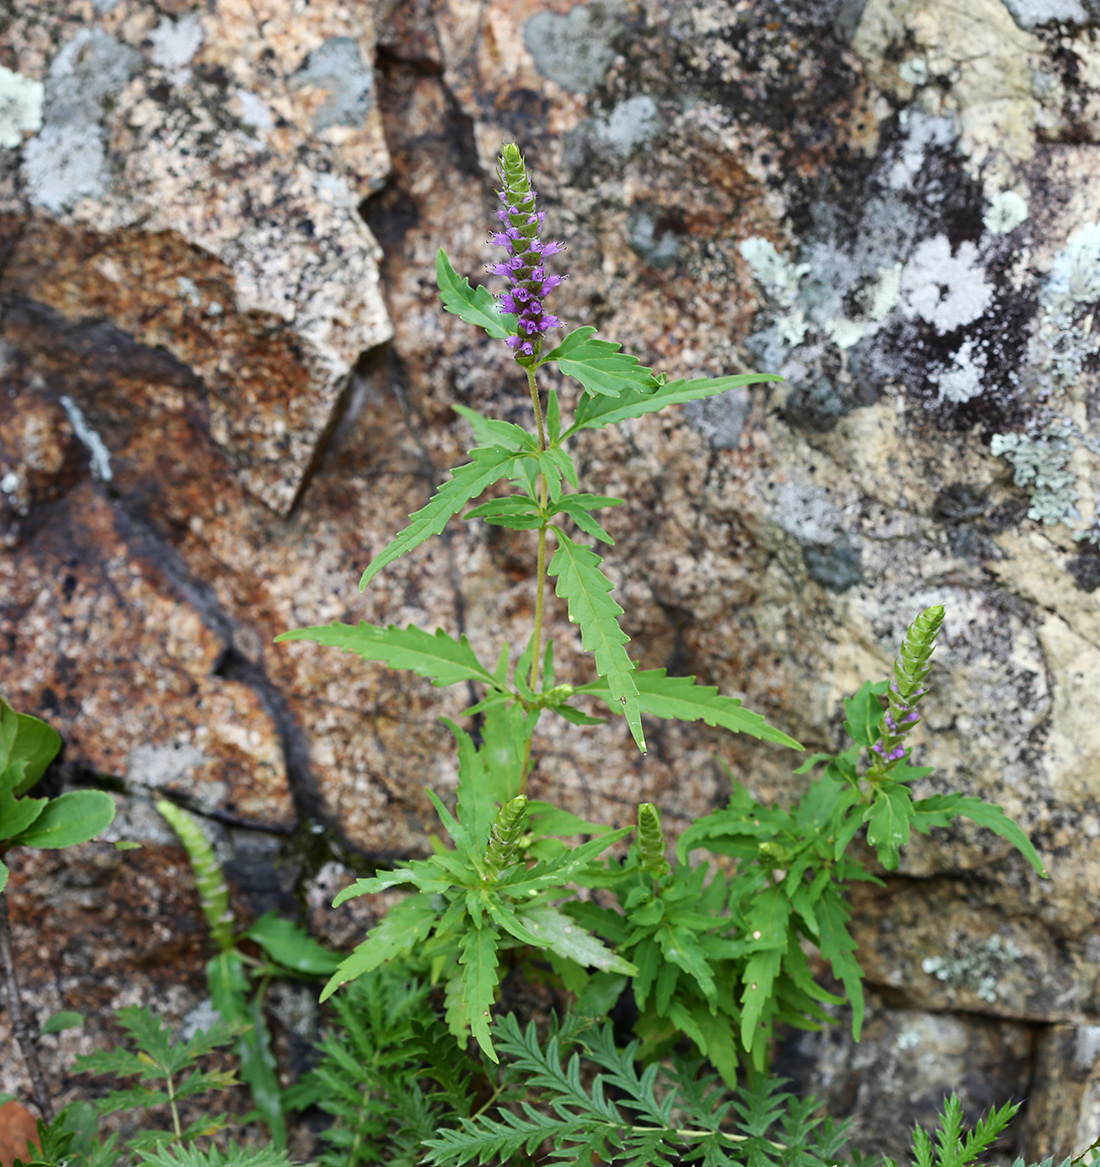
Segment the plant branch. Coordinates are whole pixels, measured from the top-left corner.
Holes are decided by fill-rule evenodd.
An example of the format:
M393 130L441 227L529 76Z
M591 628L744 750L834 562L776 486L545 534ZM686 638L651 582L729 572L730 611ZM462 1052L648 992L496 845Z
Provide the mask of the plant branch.
M38 1059L33 1037L23 1013L16 976L8 907L7 891L0 893L0 959L3 963L12 1029L23 1053L31 1080L35 1102L45 1122L52 1123L54 1116L52 1104L46 1086L45 1077Z

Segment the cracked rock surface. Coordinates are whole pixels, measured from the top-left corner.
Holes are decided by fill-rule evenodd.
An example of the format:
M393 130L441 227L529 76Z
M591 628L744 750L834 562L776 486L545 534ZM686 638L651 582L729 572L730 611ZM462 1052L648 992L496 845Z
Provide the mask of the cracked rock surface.
M0 0L0 690L16 708L50 719L66 743L53 783L105 782L122 791L113 835L143 848L13 855L14 931L35 1010L83 1009L87 1030L48 1039L43 1057L63 1086L70 1057L110 1032L109 1011L140 999L179 1019L203 1002L203 928L182 855L150 804L166 791L203 816L226 863L240 920L277 906L332 943L350 947L387 904L381 896L328 907L355 870L427 849L433 816L423 785L448 795L457 777L443 717L458 718L469 697L305 643L272 645L278 631L337 620L425 624L467 634L483 660L529 635L534 551L524 533L457 522L357 593L358 574L473 443L454 402L527 423L525 389L507 350L439 309L432 276L438 247L477 282L487 261L495 153L513 137L528 154L554 236L568 241L555 309L677 377L766 369L786 378L580 440L584 488L629 499L608 516L609 556L636 660L718 685L815 750L841 745L841 697L885 672L907 623L929 603L948 609L916 760L937 767L921 793L953 789L999 803L1029 831L1053 877L1043 883L999 837L964 827L917 840L881 890L864 884L853 898L861 958L874 994L865 1039L855 1048L841 1025L785 1044L778 1065L855 1123L860 1147L903 1158L910 1128L956 1088L968 1111L1028 1098L1001 1151L1035 1158L1079 1152L1100 1127L1100 324L1100 16L1089 2L882 0L587 0L217 0ZM728 796L724 764L760 797L787 799L798 789L786 752L697 727L649 724L644 760L619 724L568 733L540 726L531 793L620 825L642 798L659 802L672 832ZM0 1091L21 1092L23 1071L0 1012ZM561 651L580 643L555 601L547 614ZM557 652L560 680L591 680L586 661ZM273 1020L288 1076L297 1038Z

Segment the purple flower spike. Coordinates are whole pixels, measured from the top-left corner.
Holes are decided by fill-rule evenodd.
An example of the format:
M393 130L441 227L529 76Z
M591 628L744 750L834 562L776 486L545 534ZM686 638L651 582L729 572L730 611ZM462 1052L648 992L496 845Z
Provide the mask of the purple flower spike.
M564 277L547 272L542 260L563 250L565 245L557 241L542 241L539 237L546 214L535 210L536 192L531 189L529 176L517 146L509 143L503 150L497 167L503 188L498 192L503 208L495 213L505 226L505 230L491 234L490 242L509 249L509 259L487 267L490 273L509 276L512 287L500 295L500 307L506 313L518 316L517 333L505 339L521 363L529 363L528 359L537 357L544 333L563 324L559 318L544 311L543 300L550 291L561 284Z

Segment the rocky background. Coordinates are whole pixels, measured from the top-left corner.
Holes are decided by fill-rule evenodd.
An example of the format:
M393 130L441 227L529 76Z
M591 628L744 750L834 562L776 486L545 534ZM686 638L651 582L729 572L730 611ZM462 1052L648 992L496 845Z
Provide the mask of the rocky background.
M503 637L528 635L533 548L521 534L459 523L357 593L358 574L473 440L452 402L527 421L524 387L506 349L440 309L433 289L436 248L477 278L488 258L494 155L511 138L526 150L569 276L554 307L677 377L763 369L787 378L586 438L580 452L589 487L630 499L607 520L618 545L608 553L638 661L714 682L814 749L841 744L841 697L885 670L908 620L932 602L949 613L918 754L939 769L925 785L997 800L1029 830L1053 877L1043 883L996 837L967 828L919 840L884 889L859 887L855 921L873 996L866 1038L855 1048L842 1026L785 1043L778 1066L854 1121L860 1147L903 1156L911 1127L957 1088L969 1113L1026 1098L1003 1154L1074 1154L1100 1135L1100 324L1100 8L1095 0L426 0L0 0L0 691L17 708L51 720L66 742L51 781L117 790L120 811L110 836L144 846L15 853L11 896L22 975L38 1015L80 1008L89 1024L42 1042L59 1094L79 1093L70 1057L116 1035L109 1012L140 1001L175 1019L203 1011L205 934L184 855L150 803L164 791L203 816L226 864L241 921L276 906L334 945L354 944L381 904L328 905L356 870L425 849L433 816L422 787L454 788L455 762L440 715L457 716L464 697L308 644L272 645L282 629L340 619L440 624L494 659ZM626 823L638 798L660 802L673 831L729 794L721 759L760 797L788 798L797 788L787 752L711 731L650 724L644 760L621 725L538 736L533 790L588 816ZM269 999L288 1076L320 1026L313 987L282 986ZM27 1095L22 1064L0 1011L0 1090ZM579 640L554 604L555 632L564 646Z

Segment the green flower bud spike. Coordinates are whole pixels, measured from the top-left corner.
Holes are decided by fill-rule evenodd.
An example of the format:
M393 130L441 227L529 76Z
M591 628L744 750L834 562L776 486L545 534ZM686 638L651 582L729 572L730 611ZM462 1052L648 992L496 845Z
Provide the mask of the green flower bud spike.
M884 714L879 738L872 747L873 771L885 773L904 757L906 751L903 740L919 721L916 705L927 691L924 683L932 666L931 657L944 617L943 605L936 605L925 610L909 627L894 666L894 679L889 686L888 707Z
M653 876L658 878L668 873L669 865L665 856L665 838L660 822L659 811L653 803L641 803L638 807L638 836L641 864L642 868Z
M494 880L516 860L516 853L526 820L528 800L525 795L518 795L500 809L490 830L484 862L488 879Z

